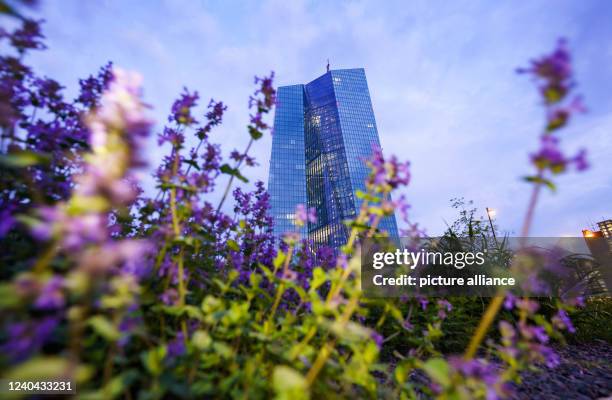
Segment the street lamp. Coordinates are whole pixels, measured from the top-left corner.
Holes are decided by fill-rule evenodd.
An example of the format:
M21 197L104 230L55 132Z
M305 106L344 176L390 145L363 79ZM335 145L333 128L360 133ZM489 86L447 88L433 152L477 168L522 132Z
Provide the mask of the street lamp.
M497 240L494 227L492 221L492 217L493 219L496 215L496 210L492 208L486 207L486 211L492 231L493 236L496 243L497 243Z

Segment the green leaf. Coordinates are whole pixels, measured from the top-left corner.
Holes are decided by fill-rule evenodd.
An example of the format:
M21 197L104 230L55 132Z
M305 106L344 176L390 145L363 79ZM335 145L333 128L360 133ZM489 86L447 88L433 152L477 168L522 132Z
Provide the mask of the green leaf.
M360 199L367 200L370 202L376 203L380 202L380 198L366 192L360 191L362 190L357 190L356 193L356 197Z
M107 199L102 196L79 196L75 195L70 199L68 210L70 214L77 215L86 212L102 212L107 211L110 205Z
M65 378L69 373L71 366L67 358L51 356L49 357L36 357L16 366L3 375L3 378L7 380L24 381L29 381L55 379ZM90 378L92 371L90 367L83 365L79 365L73 375L77 382L82 382Z
M208 295L203 299L201 307L202 311L206 314L209 314L223 307L223 302L219 299L211 295Z
M288 399L301 399L308 398L308 390L306 380L302 374L290 367L281 365L275 367L273 374L273 386L279 398Z
M228 239L226 243L229 249L235 251L240 251L240 247L236 241L232 239Z
M218 341L213 343L213 348L214 352L220 356L225 359L232 359L233 357L233 352L232 348L225 343L223 342L218 342Z
M283 264L287 255L281 251L280 250L273 261L274 268L276 269L280 268Z
M555 184L551 181L547 179L536 176L529 176L522 178L526 181L532 183L543 184L547 186L551 191L555 192L556 188Z
M259 130L255 127L251 125L248 127L249 133L250 135L253 140L257 140L261 138L263 136L263 132Z
M237 168L232 167L227 164L223 164L220 168L221 173L227 174L233 176L242 181L246 183L248 182L248 179L243 176L239 171Z
M109 398L118 398L121 394L125 392L127 388L139 378L139 370L131 369L127 371L115 376L103 387L95 391L82 393L79 393L79 398L83 400L103 400Z
M40 153L25 150L5 155L0 155L0 164L8 167L17 168L21 168L30 166L34 165L47 164L50 162L51 158L48 154Z
M106 317L99 315L89 318L88 322L92 327L95 332L104 338L109 341L114 341L118 340L120 336L120 332L116 328Z
M20 18L23 18L15 9L4 0L0 0L0 14L5 14Z
M192 167L199 171L201 169L195 160L189 159L187 160L183 160L183 163L187 164Z
M446 361L440 358L433 358L426 361L423 366L423 370L435 381L444 387L450 386L451 382L450 373L450 369Z
M316 289L323 284L327 280L327 276L324 270L320 267L316 267L313 271L313 277L311 283L311 290L315 290Z
M210 347L212 343L212 340L210 336L207 332L202 330L198 330L193 334L192 338L192 342L195 347L201 350L204 350Z
M368 225L363 223L359 223L355 221L349 221L345 224L350 228L354 228L360 230L365 230L370 228L370 226Z
M160 346L143 354L143 363L147 369L151 374L155 376L159 376L163 370L163 361L167 353L167 349L166 346Z
M15 290L15 286L11 283L2 283L0 286L0 309L3 309L13 307L20 303L20 296L17 295L17 291Z

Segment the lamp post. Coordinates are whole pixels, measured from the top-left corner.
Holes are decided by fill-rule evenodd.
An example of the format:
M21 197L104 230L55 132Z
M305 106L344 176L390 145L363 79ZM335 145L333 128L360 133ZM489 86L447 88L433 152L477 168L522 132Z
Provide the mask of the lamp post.
M492 208L486 207L486 211L494 239L497 244L497 240L496 235L492 221L492 218L494 218L496 214L496 210Z

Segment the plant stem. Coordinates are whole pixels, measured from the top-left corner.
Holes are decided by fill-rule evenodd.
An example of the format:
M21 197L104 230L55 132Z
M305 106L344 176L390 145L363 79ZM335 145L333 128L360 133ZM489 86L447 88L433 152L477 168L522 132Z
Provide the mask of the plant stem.
M234 179L234 175L231 175L220 202L216 210L216 213L219 213L220 210L229 193L230 190ZM240 158L236 164L234 168L235 170L239 169L242 163L242 161L246 156L254 140L255 139L251 138L243 154L243 157Z
M350 274L350 269L346 268L343 272L340 280L337 285L333 285L328 294L326 301L326 306L332 300L341 289L345 282L348 278ZM357 236L358 231L356 227L352 227L346 246L347 252L352 252L352 249ZM360 212L358 216L355 221L356 224L363 222L366 212L368 204L368 200L364 200L360 208ZM337 268L341 266L339 261L336 266ZM368 195L370 192L368 190Z
M58 247L54 241L49 246L44 252L42 256L38 259L33 267L34 273L39 274L43 272L54 257L57 253Z
M314 381L320 372L336 344L337 339L335 339L325 344L325 345L318 354L314 364L308 372L306 376L306 380L307 386L311 386ZM357 307L359 299L360 291L356 291L352 296L350 301L343 313L340 320L341 330L346 326L350 318Z
M465 360L473 358L477 351L489 328L502 305L504 300L504 295L497 295L492 298L474 334L471 339L467 349L464 355Z
M535 209L541 188L541 184L536 182L534 187L532 191L527 211L521 232L521 237L524 238L528 236L530 229ZM538 178L541 179L543 174L541 170L538 174Z
M472 337L464 355L464 358L469 359L473 358L476 353L490 326L494 320L502 305L504 300L505 295L498 295L493 297L486 310L473 336ZM536 182L531 194L526 215L521 232L521 240L523 245L529 233L534 213L541 187L541 183L537 183ZM543 171L540 170L538 174L538 178L542 178ZM523 323L527 315L526 314L520 316Z
M267 326L270 326L274 317L276 311L279 305L283 293L285 288L285 284L284 280L282 280L277 290L274 302L269 315L268 319ZM282 279L286 275L292 255L293 249L293 244L288 248L288 252L284 264L282 274Z

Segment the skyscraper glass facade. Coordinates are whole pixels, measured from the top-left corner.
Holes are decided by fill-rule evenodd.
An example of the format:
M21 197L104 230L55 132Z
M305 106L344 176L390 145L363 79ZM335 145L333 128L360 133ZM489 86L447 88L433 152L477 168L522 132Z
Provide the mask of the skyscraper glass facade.
M274 122L274 131L269 173L268 188L271 196L270 201L271 209L274 220L274 233L277 237L286 232L298 232L305 238L307 234L307 227L298 230L293 223L295 209L297 204L307 204L305 169L304 138L304 94L303 85L291 85L277 88L277 101Z
M307 231L302 231L317 245L328 245L336 248L344 244L348 237L348 229L343 222L355 217L362 201L355 196L356 190L365 190L365 181L370 171L364 161L371 157L373 146L380 146L376 124L364 70L360 69L331 70L306 85L285 86L278 89L278 102L276 111L270 171L269 190L272 198L271 207L275 222L274 234L279 235L287 231L296 231L291 222L296 205L302 203L315 208L318 222L309 224ZM393 237L397 237L397 226L394 216L381 220L380 228L389 232ZM294 145L287 145L288 141Z

